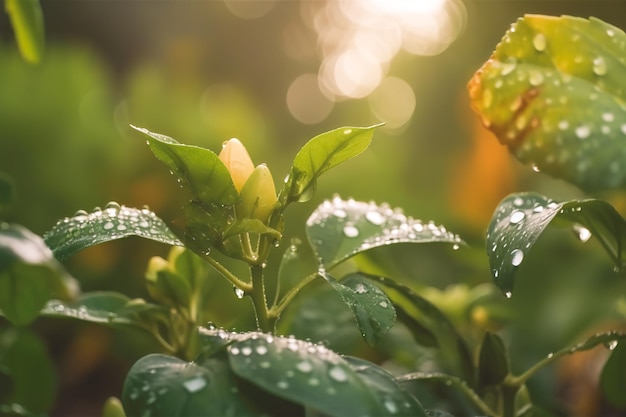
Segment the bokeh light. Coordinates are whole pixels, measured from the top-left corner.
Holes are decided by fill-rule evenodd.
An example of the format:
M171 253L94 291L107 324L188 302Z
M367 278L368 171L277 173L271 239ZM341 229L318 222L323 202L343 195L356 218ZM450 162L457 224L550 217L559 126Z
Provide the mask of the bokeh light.
M317 74L303 74L294 80L291 84L287 92L287 105L290 112L295 119L304 124L315 124L324 120L330 114L335 104L325 96L321 91L319 87Z
M407 126L415 109L416 103L416 98L412 88L408 83L400 78L391 76L385 78L378 87L368 98L370 107L374 115L380 120L386 123L385 127L389 129L398 130Z
M226 6L231 13L238 17L245 19L256 19L264 16L275 6L275 0L224 0Z

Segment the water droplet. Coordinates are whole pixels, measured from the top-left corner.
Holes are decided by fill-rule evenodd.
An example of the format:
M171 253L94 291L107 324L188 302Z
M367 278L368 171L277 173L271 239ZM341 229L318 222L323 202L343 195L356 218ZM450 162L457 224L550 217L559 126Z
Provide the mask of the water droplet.
M345 129L343 133L346 135L348 135L352 133L352 129Z
M119 203L112 201L105 205L105 210L114 210L116 211L121 209L121 207Z
M264 369L267 369L271 367L271 363L267 361L263 361L259 363L259 366Z
M103 226L104 229L106 230L110 230L114 228L114 223L110 221L107 221Z
M338 366L334 366L329 370L329 374L330 378L338 382L344 382L348 380L348 376L344 369Z
M607 112L602 114L602 119L606 122L613 122L615 118L614 114L612 113Z
M511 264L514 266L518 266L522 263L524 256L524 255L523 251L519 249L516 249L511 252Z
M304 373L307 373L312 371L313 370L313 366L310 362L306 361L302 361L297 364L296 363L296 368L300 371Z
M591 131L588 125L581 125L576 128L575 132L576 136L580 139L584 139L588 137L590 135Z
M333 213L334 216L339 218L343 218L347 217L347 214L345 210L338 208L334 210Z
M573 229L576 235L581 242L587 242L592 236L592 235L591 231L583 226L578 224L574 224Z
M531 71L529 75L529 81L531 85L536 87L542 84L544 80L544 78L541 72L537 71Z
M460 248L460 245L455 243L454 245L453 243L452 249L456 251L457 250Z
M509 220L510 224L517 224L523 221L525 217L525 213L522 211L517 210L519 211L514 211L511 215Z
M260 355L265 355L268 351L268 350L267 346L263 345L258 345L255 350L256 350L256 353Z
M231 354L236 356L237 355L240 353L240 349L239 348L235 346L231 346L229 350L229 351Z
M567 120L563 120L559 122L558 125L557 125L560 130L567 130L569 127L569 122Z
M396 404L392 399L388 398L383 402L384 406L387 410L389 413L394 414L398 412L398 408Z
M509 74L514 71L516 67L516 63L515 61L511 61L511 62L504 63L502 66L501 73L502 76L505 76Z
M507 291L506 293L505 291L505 296L508 300L509 299L512 297L512 293L511 291Z
M194 378L187 381L183 383L183 387L190 393L194 393L199 391L206 387L207 383L203 376L198 376Z
M612 351L613 350L618 346L618 340L610 340L612 341L605 342L604 345L606 348Z
M606 75L607 71L607 68L606 63L603 57L598 57L593 60L593 72L598 76L602 76Z
M379 302L378 305L383 308L387 308L388 307L388 303L387 302L383 300L384 301Z
M366 219L371 223L375 225L382 225L385 221L385 216L381 213L379 211L371 210L372 211L367 211L365 215Z
M622 124L620 128L622 132L622 133L626 135L626 124Z
M245 291L239 288L234 287L234 292L235 294L238 299L242 299L244 297L245 293Z
M355 288L354 291L358 294L363 294L367 293L367 290L366 286L362 283L358 283Z
M531 167L532 170L537 173L541 172L541 171L538 165L534 164L532 164Z
M535 49L539 52L541 52L545 51L547 44L546 37L542 33L538 33L534 36L533 41L533 45Z
M345 236L349 238L353 238L358 237L359 233L359 229L352 225L346 225L343 230Z
M241 353L245 356L250 356L252 353L252 348L249 346L245 346L241 348Z
M281 389L287 389L289 387L289 383L286 381L284 380L282 380L277 383L277 387Z
M313 377L308 380L309 385L314 386L319 386L320 384L320 380L317 378Z

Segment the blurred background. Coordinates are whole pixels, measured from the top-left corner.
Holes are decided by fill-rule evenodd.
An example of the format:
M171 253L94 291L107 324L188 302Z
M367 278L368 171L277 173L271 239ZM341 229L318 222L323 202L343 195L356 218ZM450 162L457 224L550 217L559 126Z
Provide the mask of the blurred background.
M303 237L303 222L319 203L335 194L360 200L386 202L417 218L434 221L461 235L470 245L455 253L437 248L405 248L395 261L399 274L416 285L450 292L451 284L473 287L491 281L483 248L485 231L496 204L510 192L534 190L558 200L583 197L579 190L519 165L471 113L465 86L475 71L485 62L511 23L526 13L596 17L626 29L626 1L581 0L134 0L42 0L47 42L43 63L31 66L18 55L7 15L0 13L0 171L14 179L17 197L7 220L20 223L41 235L60 218L113 201L132 207L147 205L168 222L177 216L184 198L165 166L155 159L139 134L129 129L129 123L216 151L231 137L240 138L256 163L266 162L279 182L287 172L297 150L314 135L342 126L364 126L384 122L366 153L321 177L315 200L288 211L287 237ZM591 330L602 320L624 320L624 286L596 242L591 241L580 258L581 244L569 234L556 231L543 238L520 273L516 295L507 305L512 320L508 335L519 369ZM143 353L141 345L104 329L45 322L35 324L46 338L60 375L59 395L52 415L97 415L104 398L118 394L128 365ZM66 263L71 273L81 281L84 290L109 289L145 297L142 277L149 256L167 254L166 246L131 239L91 248ZM576 387L555 393L545 388L560 375L555 371L538 381L537 395L549 402L558 397L573 398ZM228 312L240 307L234 297L216 308L217 325L244 327L248 324L230 322ZM319 338L350 353L359 349L358 330L344 345L325 334ZM610 195L617 207L624 207L622 195Z

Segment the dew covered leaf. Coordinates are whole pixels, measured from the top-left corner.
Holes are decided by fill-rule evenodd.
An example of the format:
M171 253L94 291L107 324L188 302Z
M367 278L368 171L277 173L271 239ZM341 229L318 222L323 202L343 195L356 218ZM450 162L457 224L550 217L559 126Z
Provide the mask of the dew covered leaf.
M378 247L398 243L416 243L439 242L451 243L458 246L462 241L458 236L431 222L424 223L405 215L400 209L393 209L387 205L379 205L334 197L332 200L326 200L311 214L306 223L306 233L309 241L322 266L328 269L357 254Z
M327 281L340 296L343 301L352 311L356 319L361 333L366 342L371 345L376 345L395 323L396 317L396 312L392 303L383 291L377 286L368 281L367 278L358 273L354 273L338 281L328 273L320 271L318 274Z
M75 296L78 291L78 286L76 282L55 259L51 251L41 238L22 226L15 224L0 223L0 314L16 325L28 324L38 316L41 309L50 298L55 296L67 299Z
M209 358L201 362L187 362L175 357L158 354L151 354L138 360L129 371L123 387L122 402L128 417L149 415L155 417L212 416L258 416L263 414L254 405L243 399L239 392L239 383L230 368L226 358L222 357Z
M544 196L534 193L521 193L510 195L500 202L489 224L486 241L486 247L493 277L496 285L508 298L512 294L516 272L531 248L546 228L555 218L560 220L559 224L569 225L583 243L595 235L618 269L623 266L626 253L626 222L609 203L597 199L575 200L558 203Z
M9 16L19 50L23 58L31 63L40 63L43 54L45 41L43 14L38 0L5 0L5 9Z
M234 372L239 376L275 395L317 410L325 415L340 417L349 415L376 416L390 414L389 409L392 405L385 403L389 385L379 385L372 383L373 376L355 369L343 358L324 346L297 339L267 335L260 337L254 334L246 339L241 339L229 345L228 350L231 365ZM409 410L418 410L416 402L408 403L395 404L398 415L407 415Z
M480 116L483 122L520 161L538 170L572 183L588 191L626 186L626 68L626 35L621 29L594 18L586 19L568 16L527 15L518 20L505 35L490 58L474 76L468 86L473 108Z
M306 202L311 199L315 192L317 178L328 170L356 156L365 150L369 145L373 136L374 129L381 125L376 125L369 127L343 127L323 133L309 140L299 151L294 158L288 180L281 192L280 200L283 204L288 201Z
M232 180L231 175L225 165L213 151L195 146L182 144L167 136L151 132L147 129L130 126L148 136L148 143L155 156L167 165L172 172L184 185L188 187L194 199L208 205L233 205L239 200L239 195Z
M137 236L170 245L183 246L182 242L174 235L164 222L148 209L139 209L122 206L114 202L109 202L104 210L97 208L91 213L80 210L73 217L60 220L51 230L44 234L44 239L46 243L52 250L57 259L65 259L79 251L98 244L131 236Z

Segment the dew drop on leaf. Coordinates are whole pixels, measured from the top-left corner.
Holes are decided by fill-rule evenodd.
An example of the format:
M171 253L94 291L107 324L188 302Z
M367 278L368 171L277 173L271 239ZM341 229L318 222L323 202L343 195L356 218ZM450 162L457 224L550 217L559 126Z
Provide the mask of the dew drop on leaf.
M333 366L329 371L329 375L332 380L339 382L343 382L347 381L348 377L348 376L345 371L345 370L338 366Z
M505 293L505 297L509 299L512 297L512 292L508 291Z
M383 214L378 211L372 210L367 212L366 212L365 216L367 220L371 223L375 225L381 225L385 222L385 218Z
M593 60L593 72L598 76L603 76L607 74L607 68L606 63L603 57L598 57Z
M541 33L539 33L534 36L533 41L533 45L535 49L539 52L541 52L545 51L547 45L546 36Z
M353 238L358 237L359 233L359 229L352 225L346 225L343 230L345 236L349 238Z
M604 345L606 348L612 351L618 346L618 340L610 340L612 341L605 342Z
M525 217L525 213L522 211L517 210L519 211L514 211L511 215L509 221L512 224L518 224L523 221Z
M234 287L234 292L236 296L238 299L242 299L243 298L245 294L244 290L243 290L239 288Z
M524 253L522 250L518 249L514 249L511 253L511 264L514 266L519 266L522 262L524 257Z
M205 387L207 383L205 379L201 376L198 376L183 383L183 387L190 393L194 393L199 391Z
M303 361L296 364L296 369L304 373L307 373L312 371L313 369L313 367L311 363L307 361Z

